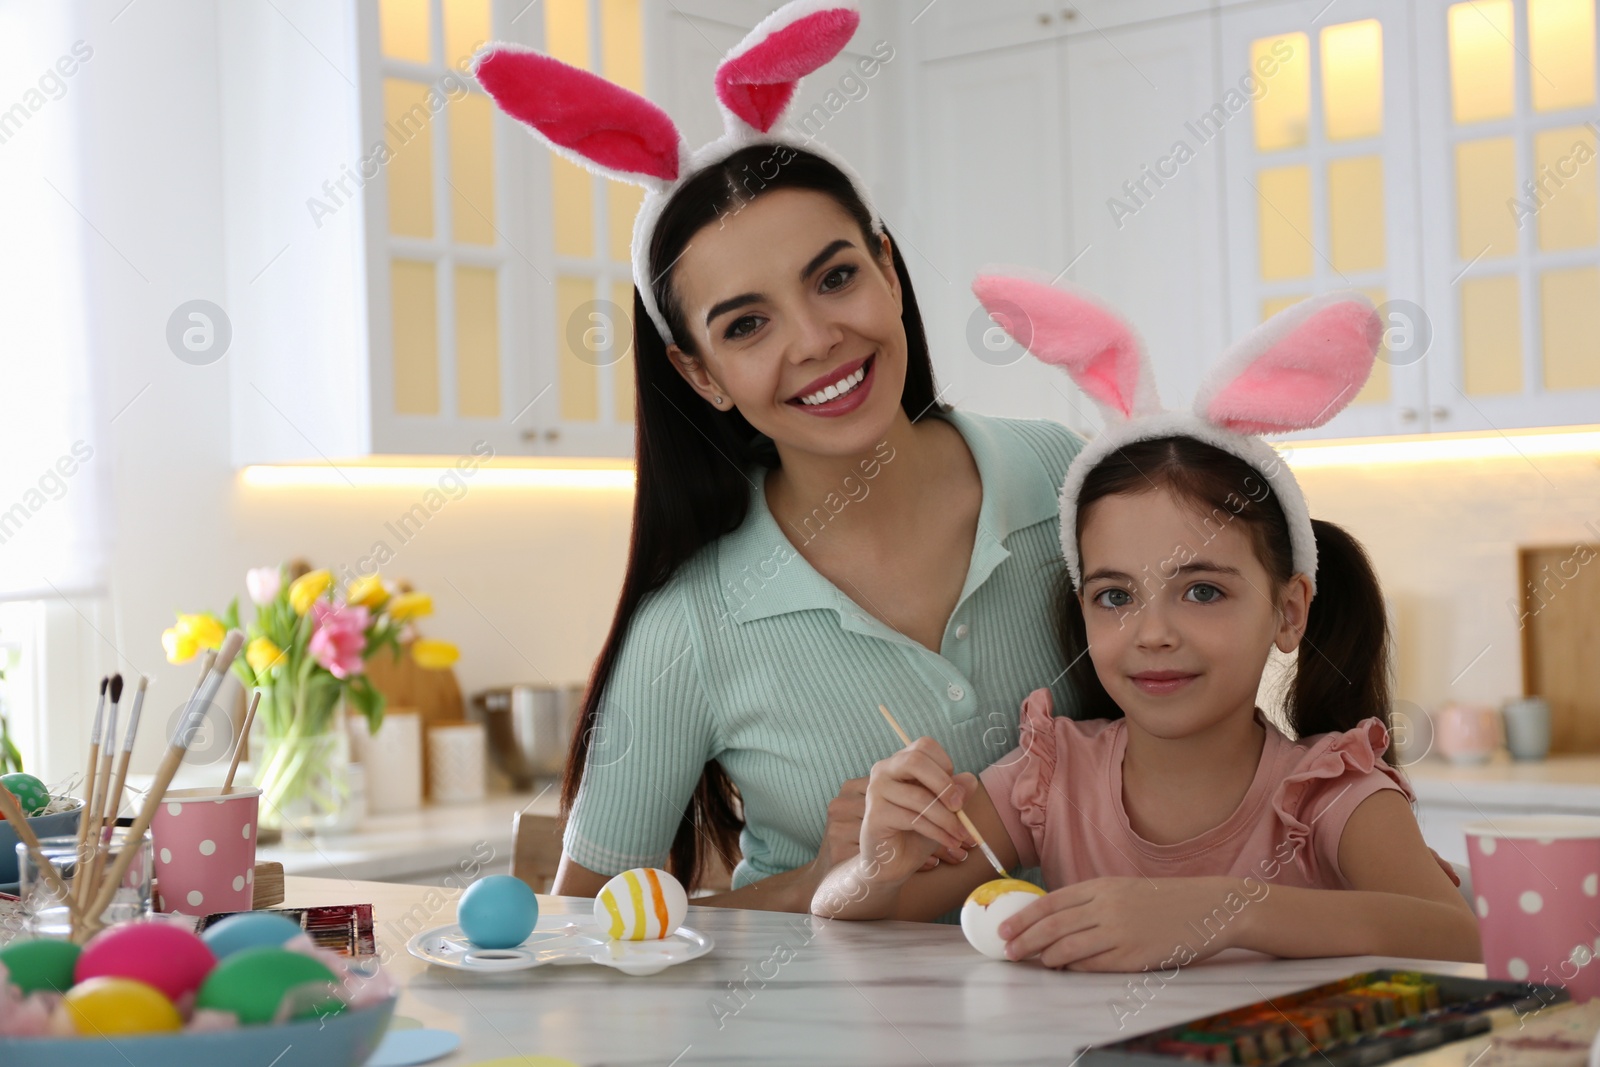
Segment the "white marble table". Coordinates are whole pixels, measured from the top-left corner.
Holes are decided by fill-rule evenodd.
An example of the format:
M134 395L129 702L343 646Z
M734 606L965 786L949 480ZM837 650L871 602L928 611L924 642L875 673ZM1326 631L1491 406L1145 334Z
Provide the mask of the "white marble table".
M404 952L409 933L453 921L456 893L394 884L289 877L286 905L374 903L379 951L403 990L396 1013L462 1035L464 1047L441 1065L464 1065L498 1057L556 1055L584 1065L863 1064L881 1067L957 1064L1071 1064L1080 1048L1381 966L1405 966L1481 978L1482 966L1365 957L1281 962L1252 956L1195 965L1135 1000L1128 975L1081 975L983 959L969 948L957 928L913 923L849 923L781 913L691 907L687 924L714 937L714 952L651 977L631 978L598 966L547 967L488 978L430 966ZM589 899L540 896L544 914L593 914ZM1117 1005L1133 1016L1119 1030Z

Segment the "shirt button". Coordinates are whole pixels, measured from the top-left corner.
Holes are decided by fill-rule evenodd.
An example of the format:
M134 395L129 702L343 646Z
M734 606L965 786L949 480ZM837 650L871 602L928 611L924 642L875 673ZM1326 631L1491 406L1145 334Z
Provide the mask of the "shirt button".
M957 639L964 639L968 633L968 627L966 623L961 623L955 628L954 635Z
M950 700L954 702L958 702L963 699L965 694L964 690L961 686L951 683L947 689L947 694Z

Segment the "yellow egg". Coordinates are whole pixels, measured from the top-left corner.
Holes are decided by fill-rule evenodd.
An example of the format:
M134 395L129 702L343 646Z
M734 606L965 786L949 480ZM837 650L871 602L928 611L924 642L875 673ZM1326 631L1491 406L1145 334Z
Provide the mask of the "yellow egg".
M971 945L987 957L999 960L1006 959L1005 948L1006 940L999 935L998 928L1003 921L1021 910L1038 897L1045 895L1045 890L1031 883L1015 879L997 879L982 884L971 893L962 908L960 922L964 934Z
M183 1022L176 1007L159 990L136 980L113 977L95 977L77 984L64 995L64 1005L75 1031L80 1035L105 1037L181 1030Z
M637 868L622 873L608 881L595 900L595 924L613 939L638 941L665 938L679 927L687 915L688 897L682 885L667 871L651 868Z

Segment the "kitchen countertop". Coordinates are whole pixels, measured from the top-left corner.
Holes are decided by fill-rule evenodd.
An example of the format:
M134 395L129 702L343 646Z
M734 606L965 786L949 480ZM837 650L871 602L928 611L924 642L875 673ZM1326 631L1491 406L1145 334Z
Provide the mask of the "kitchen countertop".
M1433 755L1404 767L1420 803L1462 807L1504 807L1600 814L1600 755L1556 755L1541 761L1515 762L1503 750L1487 763L1476 765L1457 765Z
M934 1064L1070 1064L1080 1048L1312 986L1367 969L1388 965L1482 978L1482 965L1360 957L1282 961L1239 952L1183 968L1177 977L1053 972L1034 964L982 959L952 926L898 922L852 923L786 913L690 907L685 924L715 939L711 954L648 977L629 977L601 966L551 966L487 976L430 966L406 953L405 944L411 934L454 921L457 893L415 886L290 877L285 905L373 903L379 957L400 988L397 1015L461 1035L463 1044L441 1067L511 1056L560 1056L580 1064L872 1064L876 1067L921 1067ZM592 900L540 895L541 914L592 917ZM1436 1067L1462 1067L1445 1056Z
M492 795L475 803L425 806L415 812L368 815L354 832L303 838L287 834L283 843L257 848L257 860L282 862L286 874L378 881L426 881L455 872L458 878L475 867L481 874L509 870L512 847L513 817L520 811L553 816L558 814L558 788L553 783L529 793Z

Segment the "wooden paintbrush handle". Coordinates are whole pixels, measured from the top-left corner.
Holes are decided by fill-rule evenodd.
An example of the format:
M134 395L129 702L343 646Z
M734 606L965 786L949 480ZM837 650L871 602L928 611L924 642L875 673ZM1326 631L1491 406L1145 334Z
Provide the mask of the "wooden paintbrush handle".
M41 875L66 904L71 915L76 913L71 891L62 879L59 872L43 853L39 840L27 821L27 817L16 798L4 785L0 783L0 810L33 857L40 870Z
M179 767L206 710L217 693L231 664L243 645L244 634L236 629L227 634L217 655L212 672L207 675L190 699L139 813L124 839L124 845L111 869L101 883L74 939L79 944L101 926L99 919L114 898L117 889L153 820L154 815Z

